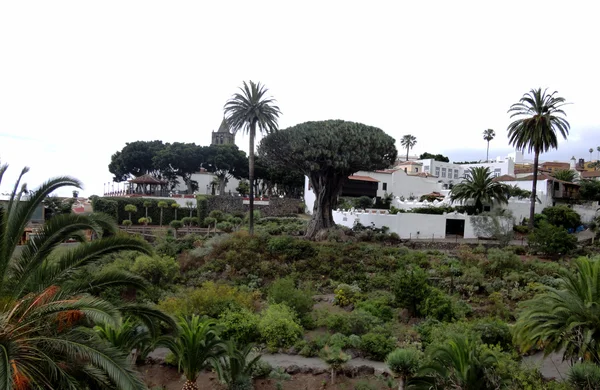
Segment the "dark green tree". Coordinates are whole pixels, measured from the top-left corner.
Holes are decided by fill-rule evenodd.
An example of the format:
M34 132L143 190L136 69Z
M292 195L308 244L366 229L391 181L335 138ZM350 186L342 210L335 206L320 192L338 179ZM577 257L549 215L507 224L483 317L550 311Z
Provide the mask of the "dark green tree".
M170 144L166 144L165 147L156 154L153 160L154 164L158 167L165 177L170 181L172 185L176 184L177 176L182 178L187 187L187 192L190 194L198 189L198 183L191 180L192 174L198 172L204 159L203 152L203 148L192 143L184 143L177 142Z
M299 198L303 192L305 176L301 172L279 164L265 164L258 155L255 164L255 179L260 182L262 189L262 193L270 195L280 195Z
M558 205L556 206L548 207L543 210L542 214L546 216L547 222L555 226L559 226L568 229L574 229L578 227L582 224L581 220L581 216L576 211L569 207L565 205Z
M134 177L138 177L146 174L150 174L154 176L161 176L161 172L154 162L154 158L165 146L162 141L137 141L129 143L121 150L112 155L109 170L114 176L112 181L119 182L124 181Z
M278 127L277 123L280 113L279 107L275 105L275 99L266 96L268 89L259 83L255 84L251 80L248 85L245 81L240 89L241 93L237 93L232 96L225 105L224 109L227 121L231 129L235 132L242 130L248 133L250 138L249 153L249 181L250 185L249 220L249 233L252 235L254 231L254 176L255 142L256 130L267 134L277 131Z
M582 200L595 201L600 201L600 181L594 180L587 179L579 181L580 189L579 193Z
M450 161L448 157L440 154L433 154L426 152L422 154L419 157L420 160L427 159L433 159L436 161L444 162L448 162Z
M203 167L216 176L218 180L218 194L224 195L226 185L231 178L241 179L248 176L248 160L245 153L239 149L236 145L212 145L203 149L204 161Z
M476 209L478 213L482 213L484 204L503 203L508 203L507 197L509 190L507 186L501 183L495 181L488 167L474 167L469 170L464 181L454 186L451 191L450 196L453 201L457 200L464 201L473 201Z
M296 170L308 176L316 199L312 217L306 232L306 237L314 238L318 231L335 226L332 213L341 190L349 175L361 170L369 171L387 168L395 162L397 155L395 140L380 129L362 124L337 120L307 122L269 135L263 139L259 147L259 155L264 159L266 164L273 164L287 167L291 170Z
M558 146L558 133L566 140L569 133L570 125L564 117L566 115L562 108L566 104L565 99L556 95L556 91L550 94L541 89L533 89L522 97L519 102L512 105L508 111L515 120L508 126L509 143L519 150L527 150L534 153L533 176L532 192L530 209L529 228L533 230L533 226L537 188L538 167L540 154Z

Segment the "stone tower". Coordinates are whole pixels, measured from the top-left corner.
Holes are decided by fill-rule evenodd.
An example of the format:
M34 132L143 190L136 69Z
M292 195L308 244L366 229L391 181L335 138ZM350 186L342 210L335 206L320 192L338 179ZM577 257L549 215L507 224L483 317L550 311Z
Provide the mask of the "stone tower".
M229 127L225 118L223 120L218 130L212 132L212 140L211 145L218 145L235 144L235 135L231 132Z

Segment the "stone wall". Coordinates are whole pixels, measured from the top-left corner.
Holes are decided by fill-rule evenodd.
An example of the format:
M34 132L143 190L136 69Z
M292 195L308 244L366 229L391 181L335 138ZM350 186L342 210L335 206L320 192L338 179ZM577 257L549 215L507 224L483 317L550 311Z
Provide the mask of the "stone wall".
M269 201L269 205L254 205L255 210L259 210L262 217L277 217L297 215L302 202L300 199L288 198L271 198ZM249 208L249 205L243 204L243 200L241 197L229 196L207 196L208 208L208 212L215 210L220 210L226 213L239 212L248 212Z

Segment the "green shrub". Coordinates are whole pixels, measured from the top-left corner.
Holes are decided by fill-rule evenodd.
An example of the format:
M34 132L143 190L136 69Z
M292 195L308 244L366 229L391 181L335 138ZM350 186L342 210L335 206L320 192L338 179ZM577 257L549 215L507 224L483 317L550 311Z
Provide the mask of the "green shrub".
M361 336L361 340L360 349L364 352L371 358L379 361L383 361L389 353L395 349L396 345L396 340L388 335L378 332L370 332Z
M355 285L341 284L334 290L335 296L334 303L337 305L342 307L354 304L360 299L361 293L361 289Z
M348 337L340 333L335 333L329 338L328 343L330 345L334 347L342 348L342 349L347 347L348 343Z
M159 308L168 313L174 315L178 315L189 316L193 314L200 315L206 315L213 318L218 318L220 314L228 310L237 310L243 308L250 310L254 310L257 305L260 293L256 292L243 292L234 287L228 285L211 282L205 282L201 288L183 290L174 296L165 299L159 302Z
M197 215L199 223L200 226L204 226L204 221L205 219L208 215L208 200L206 196L202 196L201 195L197 196Z
M136 258L130 270L131 272L140 276L146 279L154 286L159 286L172 283L179 272L179 266L173 257L156 255L152 256L142 255Z
M522 235L527 234L529 233L529 229L528 226L524 225L516 225L512 228L515 233L524 234Z
M525 247L520 245L511 245L513 246L508 246L504 249L507 251L511 251L511 252L516 254L517 255L526 255L527 253L527 251Z
M274 237L270 238L266 248L271 254L282 257L286 261L295 261L312 257L316 253L312 243L306 240L287 236L283 236L279 237ZM274 225L279 229L280 229L280 225Z
M179 220L174 220L169 223L169 225L170 227L176 230L178 230L182 228L183 226L183 222Z
M420 313L428 318L432 318L441 321L448 322L457 319L457 313L455 312L452 298L437 288L430 288L427 297L419 307Z
M353 204L354 208L359 209L363 209L372 208L373 206L373 199L367 196L362 196L353 200Z
M594 364L589 362L585 362L583 363L577 363L571 367L568 378L568 382L577 390L595 390L600 388L600 366Z
M271 364L261 359L255 364L252 368L251 378L256 379L264 378L268 377L273 370L273 368Z
M142 197L138 198L125 198L113 197L107 198L99 197L95 197L92 201L92 207L95 212L108 214L115 218L115 222L129 217L129 212L124 209L128 206L134 206L136 211L132 207L127 210L132 210L131 217L132 221L137 221L142 217L146 217L146 209L144 206L145 201L149 203L148 212L148 217L153 221L159 221L160 217L161 209L157 207L158 201ZM163 223L168 223L174 219L174 210L169 206L176 200L165 200L168 208L163 210Z
M349 313L347 312L329 314L322 323L317 324L326 326L331 332L338 332L347 335L353 335L351 334L360 335L366 333L375 326L381 323L381 320L369 313L359 310L355 310Z
M249 343L254 342L259 339L260 335L258 330L259 318L256 314L245 308L237 310L227 310L219 316L219 324L222 328L221 333L221 338L228 340L233 340L240 345L245 345Z
M429 293L429 284L425 272L419 268L413 268L408 270L404 269L398 272L394 277L392 284L392 290L395 296L395 301L398 306L407 309L412 316L418 316L422 314L419 309L420 305L427 297Z
M302 289L296 288L294 280L290 277L278 279L270 287L268 295L270 302L278 304L283 303L294 310L299 318L303 318L308 313L312 310L314 302L312 298L313 292L308 289Z
M379 297L359 302L356 305L356 309L365 311L379 318L384 321L389 321L393 319L394 314L393 310L390 305L391 303L389 297Z
M415 349L405 348L407 349L395 349L387 355L385 361L389 369L403 380L412 377L418 371L423 357L423 353Z
M522 262L516 254L510 251L494 248L490 248L487 254L488 263L484 271L490 276L500 276L508 272L522 269Z
M207 215L211 218L215 219L217 223L225 220L225 214L220 210L213 210Z
M234 229L234 227L232 223L228 222L219 222L221 223L217 223L216 228L219 230L227 233L231 233Z
M554 226L558 226L562 227L566 229L574 229L578 227L582 224L580 215L575 211L571 208L565 205L554 206L545 208L542 213L546 218L547 222Z
M528 244L535 252L542 253L546 255L551 255L566 254L575 249L577 245L577 239L575 236L568 233L565 228L554 226L546 222L541 222L539 227L534 230L535 231L528 236Z
M295 342L302 334L303 330L297 321L297 318L292 309L283 304L271 304L266 310L262 312L258 327L261 337L269 349L274 350L278 348L286 348L292 346Z
M473 325L473 331L479 334L483 343L490 345L497 345L506 351L512 348L512 337L508 325L503 321L496 319L492 319L488 320L483 320Z

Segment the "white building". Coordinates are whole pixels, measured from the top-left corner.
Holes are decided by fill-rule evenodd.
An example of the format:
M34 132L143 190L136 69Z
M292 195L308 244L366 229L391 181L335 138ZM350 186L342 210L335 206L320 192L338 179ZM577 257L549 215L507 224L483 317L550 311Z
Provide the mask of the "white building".
M490 171L494 177L498 177L506 175L515 177L515 161L511 159L502 159L499 157L495 160L487 163L465 164L460 165L465 173L470 169L476 167L487 167Z
M447 162L443 162L437 161L433 159L418 160L418 162L423 164L423 172L431 175L437 177L438 181L447 185L450 184L455 184L459 183L464 175L464 172L461 166L457 164Z

